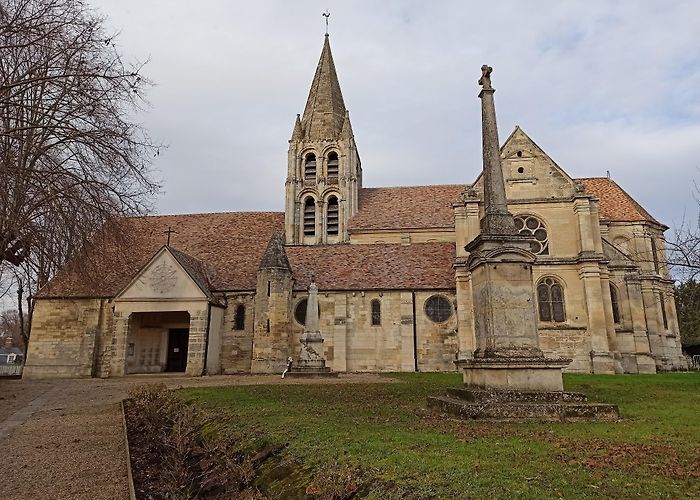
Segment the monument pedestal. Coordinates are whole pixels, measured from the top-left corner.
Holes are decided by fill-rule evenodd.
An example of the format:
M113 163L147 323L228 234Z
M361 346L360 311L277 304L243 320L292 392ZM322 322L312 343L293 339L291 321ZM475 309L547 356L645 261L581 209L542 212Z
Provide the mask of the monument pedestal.
M466 388L447 389L447 396L428 397L428 408L468 420L505 421L528 421L532 420L543 421L575 422L580 421L617 421L620 417L617 405L588 403L586 396L580 393L555 391L485 390Z
M324 340L319 332L306 332L302 335L301 342L302 346L298 360L287 373L286 377L298 378L303 377L337 377L339 373L331 371L329 367L326 367L323 355L323 344Z
M542 391L563 391L562 369L570 363L571 359L549 359L543 358L493 358L461 360L454 363L463 370L463 378L465 386L477 388L501 390Z

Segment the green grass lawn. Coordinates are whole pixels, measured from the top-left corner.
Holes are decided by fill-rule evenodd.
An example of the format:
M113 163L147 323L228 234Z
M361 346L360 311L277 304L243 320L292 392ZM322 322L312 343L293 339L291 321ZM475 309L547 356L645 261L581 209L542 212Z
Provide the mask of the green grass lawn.
M700 497L700 373L622 376L565 375L565 389L587 393L590 401L617 403L625 420L617 423L478 423L447 418L426 409L426 396L440 394L447 388L461 385L460 374L391 374L398 383L338 385L282 385L189 389L182 391L183 397L229 415L232 428L261 437L268 442L288 445L283 453L286 459L298 459L309 477L326 463L359 468L371 484L371 497L548 498L671 498Z

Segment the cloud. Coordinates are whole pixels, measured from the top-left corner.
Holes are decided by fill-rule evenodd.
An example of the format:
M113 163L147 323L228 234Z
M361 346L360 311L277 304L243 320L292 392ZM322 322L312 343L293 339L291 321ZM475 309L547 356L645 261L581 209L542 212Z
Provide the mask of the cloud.
M302 112L322 43L324 9L331 9L331 42L346 104L351 113L367 186L471 182L481 167L480 118L477 81L481 64L492 64L500 132L502 141L518 123L572 176L605 175L606 170L656 217L670 225L698 208L689 187L698 176L700 138L700 42L693 22L700 17L700 4L694 1L494 2L485 6L457 1L254 2L97 0L92 2L121 33L120 44L128 57L151 58L147 71L158 84L149 95L154 109L143 118L153 136L171 145L158 159L159 174L165 181L165 193L158 201L158 210L165 213L235 210L282 210L287 143L296 113Z

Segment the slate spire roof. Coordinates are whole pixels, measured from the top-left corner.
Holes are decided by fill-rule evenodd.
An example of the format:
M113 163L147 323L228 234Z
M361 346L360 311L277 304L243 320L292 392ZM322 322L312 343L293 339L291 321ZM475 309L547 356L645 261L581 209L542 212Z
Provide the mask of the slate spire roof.
M273 233L268 243L266 250L260 263L259 269L281 269L291 271L291 267L284 246L284 240L282 232L276 229Z
M303 139L310 140L337 139L345 123L346 110L331 51L328 34L326 34L322 51L309 94L302 119Z

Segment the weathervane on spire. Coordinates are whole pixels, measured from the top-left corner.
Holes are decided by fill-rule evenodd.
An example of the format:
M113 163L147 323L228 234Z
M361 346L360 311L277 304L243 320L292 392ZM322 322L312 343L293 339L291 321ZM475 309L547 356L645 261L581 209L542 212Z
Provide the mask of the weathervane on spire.
M331 14L329 10L327 8L326 12L322 13L322 17L323 15L325 17L326 31L326 35L328 35L328 30L329 18Z

